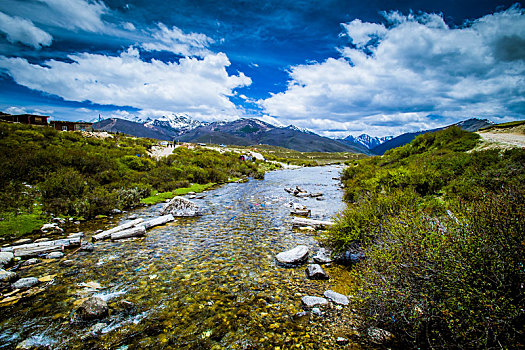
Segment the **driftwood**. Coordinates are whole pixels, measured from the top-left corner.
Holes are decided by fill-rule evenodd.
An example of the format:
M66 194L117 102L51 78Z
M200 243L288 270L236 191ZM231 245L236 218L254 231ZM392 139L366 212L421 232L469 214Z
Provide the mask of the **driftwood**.
M14 252L21 250L30 250L40 248L56 246L68 247L71 246L77 246L81 245L81 237L73 237L71 238L61 239L57 240L40 242L14 246L6 247L1 248L1 251Z
M14 253L14 257L19 257L23 258L39 256L39 255L51 253L52 252L63 251L64 246L60 245L55 245L57 246L44 246L21 249L18 249L13 252Z
M112 235L114 233L128 229L137 225L145 221L141 218L138 219L134 220L115 227L111 229L102 232L93 236L92 235L92 240L95 241L110 238Z
M295 195L293 196L300 197L307 197L310 195L306 192L298 192L293 194Z
M333 225L334 223L330 221L325 221L302 218L293 217L292 227L299 227L310 226L316 229L324 229L328 227Z
M292 215L305 216L309 216L311 212L311 210L307 209L293 209L291 212Z
M317 193L311 193L309 196L313 198L318 197L324 196L323 195L323 193L319 192Z
M114 240L122 239L127 238L144 236L146 234L146 230L145 226L141 225L142 226L138 226L124 230L119 231L111 234L111 239Z
M167 215L161 216L151 220L145 221L140 225L142 225L147 229L151 228L156 226L163 225L169 222L174 221L174 219L173 215L169 214Z
M294 189L290 188L286 188L285 186L284 190L289 193L293 194L294 193Z

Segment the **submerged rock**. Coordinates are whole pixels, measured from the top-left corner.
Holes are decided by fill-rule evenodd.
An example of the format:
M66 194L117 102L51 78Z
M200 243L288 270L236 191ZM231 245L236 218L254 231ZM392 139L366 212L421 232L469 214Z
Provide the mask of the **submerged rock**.
M331 290L328 290L324 292L324 296L329 299L333 302L340 305L345 305L345 306L349 304L349 299L345 295L335 292Z
M81 319L85 320L89 320L101 318L105 317L108 313L108 306L106 302L102 299L98 297L91 297L85 301L81 304L77 310L77 314Z
M339 255L336 260L338 264L347 265L352 265L357 263L364 259L365 255L361 252L360 251L356 251L348 250Z
M198 205L183 197L177 196L169 201L162 209L160 213L163 215L171 214L175 217L186 217L200 215L199 209Z
M389 343L394 339L394 335L388 331L379 328L373 327L372 327L367 330L367 334L371 341L374 343L381 345Z
M11 252L0 252L0 267L6 266L7 265L11 263L14 258L14 254Z
M87 333L82 336L81 339L84 340L92 338L97 338L101 333L103 329L107 327L107 323L103 323L99 322L101 323L97 323L90 328Z
M320 248L317 252L315 256L313 256L313 259L316 263L321 264L325 264L333 262L330 256L330 252L327 249L323 248Z
M12 284L11 287L13 290L16 289L27 289L39 284L39 280L37 278L33 277L26 277L28 278L24 278L20 279Z
M328 300L324 298L320 297L312 296L304 296L302 299L303 304L307 307L311 308L312 307L319 306L323 306L328 304Z
M95 248L94 244L92 243L84 243L86 244L82 244L79 250L80 251L92 252Z
M300 245L290 250L277 254L276 257L277 261L282 264L289 264L293 265L303 263L307 260L309 251L308 247L304 245Z
M17 279L17 275L15 272L3 270L4 269L0 269L0 282L10 282Z
M37 258L33 258L29 259L25 261L20 265L24 266L28 266L37 264L41 262L41 260Z
M319 264L310 264L306 270L307 277L311 279L318 280L323 280L330 279L328 275Z
M64 257L64 253L60 252L53 252L46 255L47 260L48 259L62 259L60 258Z

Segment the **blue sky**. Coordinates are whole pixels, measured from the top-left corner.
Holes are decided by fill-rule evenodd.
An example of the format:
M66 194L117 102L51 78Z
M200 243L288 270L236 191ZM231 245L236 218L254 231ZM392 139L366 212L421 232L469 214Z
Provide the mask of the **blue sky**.
M367 133L374 136L396 135L405 132L442 126L473 117L488 118L496 122L525 119L525 13L522 2L474 0L462 1L315 1L299 0L259 1L175 1L1 0L0 8L0 110L12 113L26 112L50 115L60 120L92 120L100 114L104 117L141 118L183 113L201 121L230 120L242 117L255 117L280 125L294 124L326 136L337 137Z

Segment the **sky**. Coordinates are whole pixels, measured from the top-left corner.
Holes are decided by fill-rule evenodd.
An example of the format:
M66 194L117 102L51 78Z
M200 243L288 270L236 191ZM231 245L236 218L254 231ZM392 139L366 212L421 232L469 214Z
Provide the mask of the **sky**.
M185 114L202 122L254 117L282 127L291 124L333 138L364 133L379 137L444 126L473 117L489 119L497 123L525 119L525 13L523 1L455 0L434 1L338 0L280 0L258 1L232 0L137 0L1 0L0 5L0 111L14 114L29 113L48 115L57 120L90 121L96 118L118 117L133 120L172 114Z

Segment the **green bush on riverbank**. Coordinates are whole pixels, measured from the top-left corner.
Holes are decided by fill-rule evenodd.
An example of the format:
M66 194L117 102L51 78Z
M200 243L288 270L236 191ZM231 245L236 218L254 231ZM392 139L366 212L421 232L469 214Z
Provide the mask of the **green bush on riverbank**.
M344 171L345 197L349 205L327 237L336 250L359 249L364 251L366 258L351 270L347 289L355 297L356 307L361 315L363 327L376 326L392 331L402 345L423 348L511 348L524 343L525 305L524 293L525 275L523 267L525 252L525 150L467 152L476 145L477 135L453 128L430 134L421 135L410 144L391 151L384 156L361 160Z
M237 154L201 149L193 150L178 148L168 157L157 160L148 157L148 151L157 142L153 140L132 138L119 135L102 139L76 132L59 132L50 128L41 128L18 124L0 123L0 161L2 168L0 175L0 215L3 219L0 235L16 235L10 228L12 220L19 221L21 215L35 215L35 207L41 208L44 216L51 215L89 218L109 213L114 209L125 209L141 204L141 200L157 192L173 192L181 188L189 187L193 184L224 183L229 179L250 176L261 177L260 162L239 162ZM20 228L18 235L39 227L41 221L31 217L34 224Z

